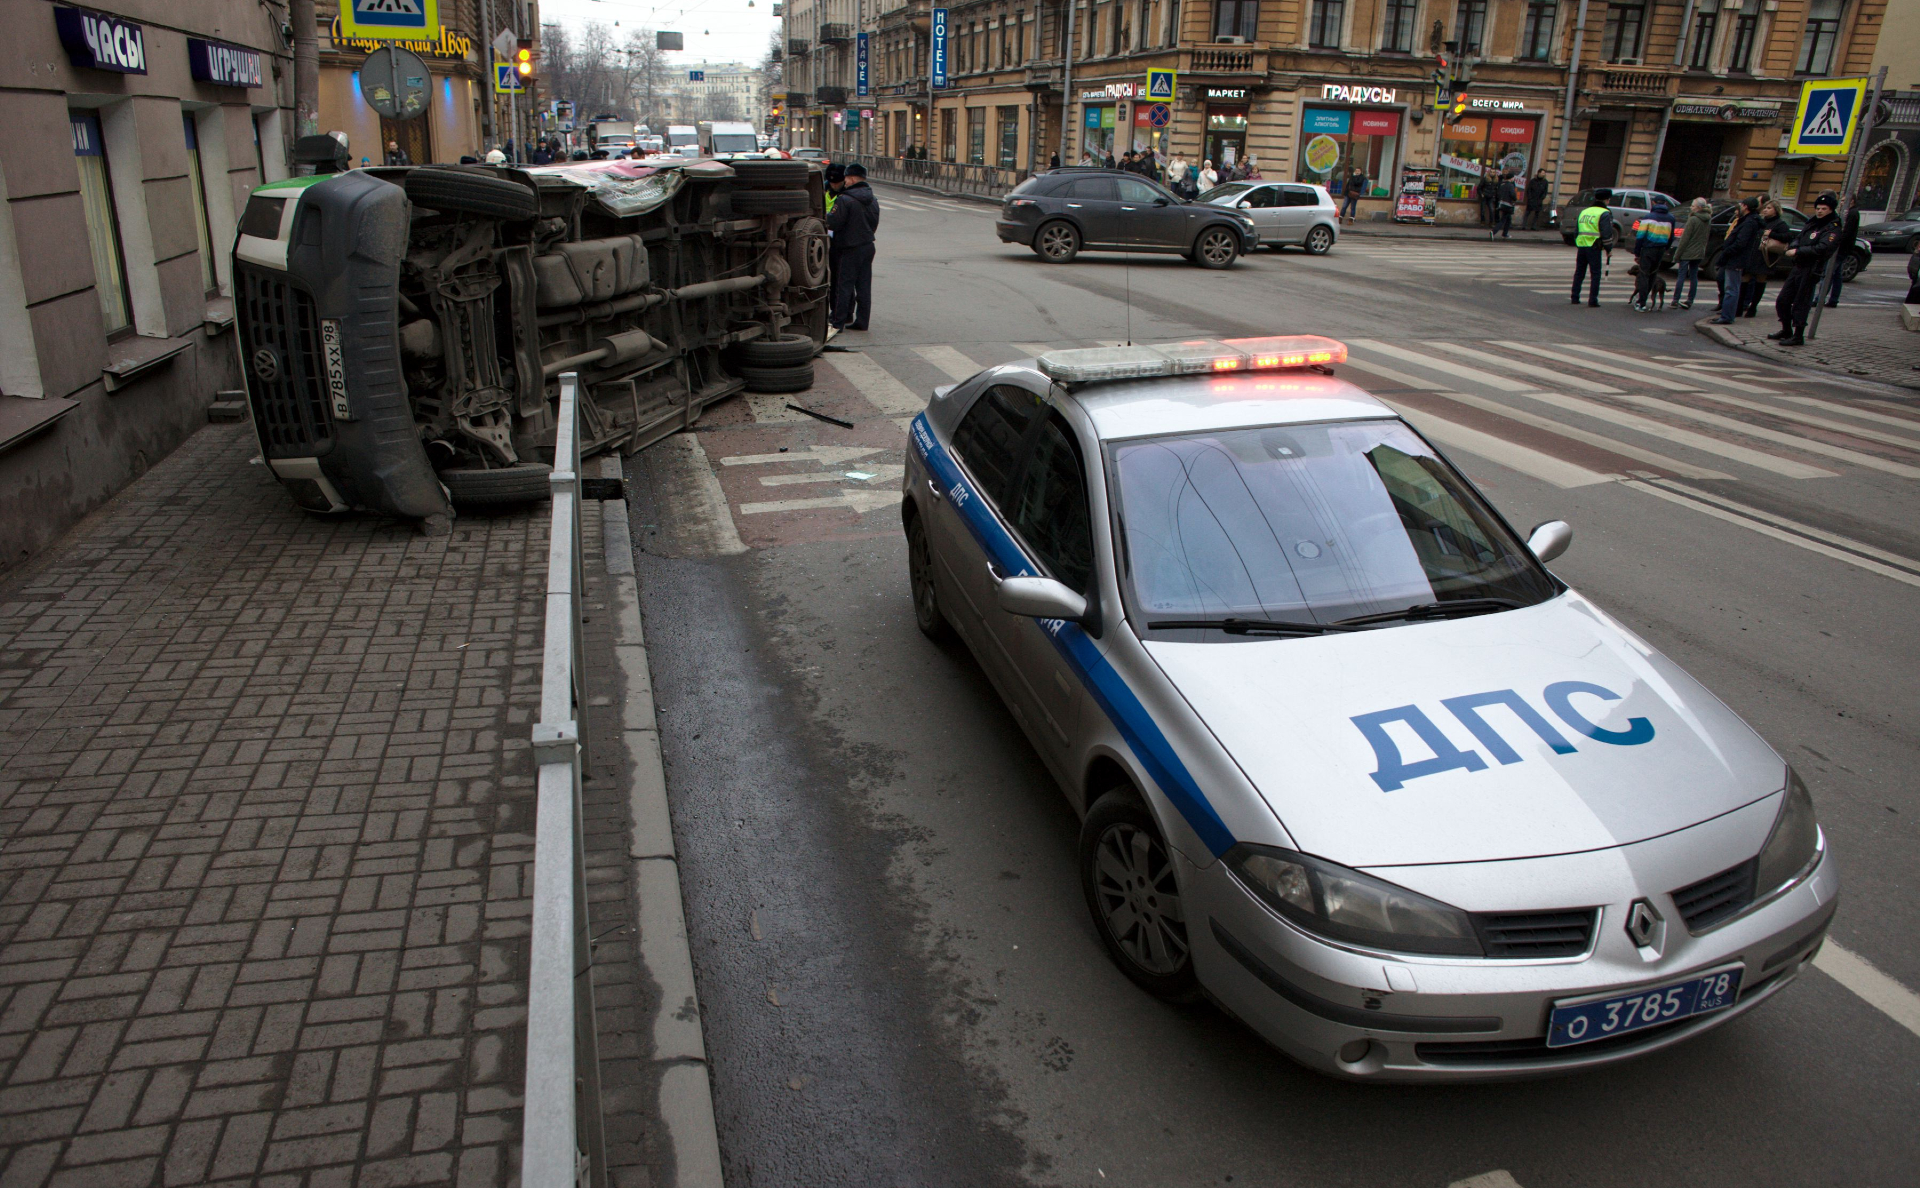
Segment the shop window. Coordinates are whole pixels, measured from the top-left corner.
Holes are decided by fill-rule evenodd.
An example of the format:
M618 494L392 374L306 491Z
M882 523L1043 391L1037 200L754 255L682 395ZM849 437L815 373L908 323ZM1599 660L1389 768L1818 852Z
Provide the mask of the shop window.
M1484 34L1487 10L1487 0L1460 0L1456 14L1454 37L1459 53L1481 53Z
M1344 0L1313 0L1309 36L1309 45L1318 48L1338 48L1341 42L1342 28L1344 21Z
M1399 54L1409 54L1413 52L1413 27L1414 15L1420 7L1419 0L1387 0L1387 15L1380 32L1380 49L1382 53Z
M956 123L956 109L949 108L940 111L941 137L942 146L941 158L949 163L955 161L957 150Z
M1256 39L1258 20L1258 0L1215 0L1213 28L1213 40L1219 42L1234 36L1249 43Z
M967 111L967 163L973 165L984 165L986 161L985 157L986 135L986 109L982 107L969 107Z
M1530 0L1526 12L1520 54L1521 59L1535 61L1547 61L1552 57L1557 10L1557 0Z
M1730 72L1743 74L1750 73L1751 60L1757 37L1757 27L1760 17L1760 0L1747 0L1735 18L1732 44L1729 55L1727 68Z
M1385 196L1398 164L1401 113L1390 110L1362 110L1308 106L1303 115L1301 145L1295 171L1295 181L1326 186L1334 195L1342 195L1356 167L1366 177L1368 194Z
M97 293L107 334L126 329L131 323L125 264L114 199L110 166L105 151L100 119L93 112L70 112L73 143Z
M1608 62L1638 64L1645 17L1645 3L1609 4L1602 36L1602 50Z
M1017 169L1019 112L1018 106L1000 106L998 110L998 142L997 165L1003 169Z
M1829 70L1838 33L1843 0L1813 0L1809 7L1797 67L1798 74L1825 75Z
M1711 68L1713 44L1717 27L1718 15L1717 11L1704 11L1696 14L1692 32L1688 66L1690 70L1705 71Z
M1482 178L1497 179L1503 172L1523 177L1531 172L1536 120L1531 117L1496 117L1465 118L1441 130L1438 159L1441 172L1441 198L1471 199L1476 197L1476 189Z
M218 288L202 158L199 147L196 122L192 113L182 112L187 155L188 177L195 221L204 291L215 293Z

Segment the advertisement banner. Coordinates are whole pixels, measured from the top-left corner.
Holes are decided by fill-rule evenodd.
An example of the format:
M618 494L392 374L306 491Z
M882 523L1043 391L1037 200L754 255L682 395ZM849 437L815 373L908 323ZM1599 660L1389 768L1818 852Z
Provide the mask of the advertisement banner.
M1432 224L1435 220L1440 174L1434 169L1408 166L1403 169L1393 217L1394 222L1418 222Z
M869 61L869 33L862 32L857 35L856 96L865 97L870 94Z
M931 28L931 66L932 72L931 85L932 89L945 89L949 84L948 8L943 7L932 9Z
M1349 132L1351 121L1351 113L1345 109L1316 108L1308 107L1304 113L1302 130L1305 135L1345 135Z
M1351 133L1356 136L1390 136L1396 134L1398 130L1400 117L1398 112L1353 111Z

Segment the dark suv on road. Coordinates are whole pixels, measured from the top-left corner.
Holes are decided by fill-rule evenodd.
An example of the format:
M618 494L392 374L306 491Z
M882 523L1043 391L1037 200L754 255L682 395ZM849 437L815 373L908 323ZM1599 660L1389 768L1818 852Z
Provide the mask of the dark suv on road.
M1239 211L1203 203L1189 203L1147 178L1126 171L1069 167L1030 177L1007 196L996 229L1000 241L1023 244L1049 263L1069 263L1082 249L1184 254L1202 268L1223 269L1259 245L1254 220Z

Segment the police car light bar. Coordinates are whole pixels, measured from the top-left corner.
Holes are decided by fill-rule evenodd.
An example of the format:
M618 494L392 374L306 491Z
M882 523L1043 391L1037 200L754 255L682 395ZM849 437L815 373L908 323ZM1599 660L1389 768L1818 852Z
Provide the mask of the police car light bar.
M1175 375L1298 368L1345 363L1348 354L1344 343L1315 334L1220 340L1197 340L1149 346L1086 348L1047 352L1037 359L1038 368L1049 377L1065 384Z

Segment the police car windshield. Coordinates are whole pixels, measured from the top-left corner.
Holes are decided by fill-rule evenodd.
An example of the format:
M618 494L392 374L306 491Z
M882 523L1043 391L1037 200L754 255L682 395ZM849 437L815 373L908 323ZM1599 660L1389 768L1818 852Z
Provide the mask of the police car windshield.
M1463 481L1421 439L1398 421L1376 420L1238 430L1123 441L1110 446L1128 596L1136 623L1151 629L1156 620L1267 620L1327 624L1429 604L1485 599L1475 610L1537 603L1557 594L1557 585ZM1156 640L1272 638L1261 632L1178 628L1153 631Z

